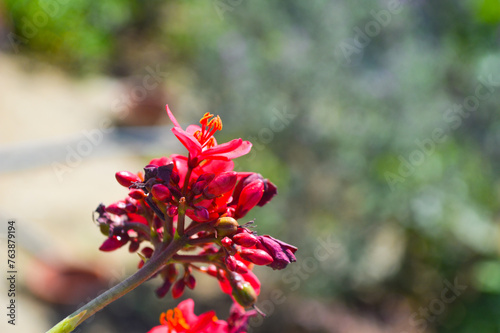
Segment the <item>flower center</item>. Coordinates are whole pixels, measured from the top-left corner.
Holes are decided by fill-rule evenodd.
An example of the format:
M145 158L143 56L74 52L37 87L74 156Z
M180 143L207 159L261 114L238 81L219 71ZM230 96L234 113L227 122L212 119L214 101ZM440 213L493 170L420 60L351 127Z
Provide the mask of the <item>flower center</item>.
M163 325L167 325L169 329L169 332L173 330L182 332L182 331L190 329L190 326L186 321L181 311L177 308L173 309L175 310L169 309L166 313L162 313L160 316L160 323Z
M194 133L194 136L200 143L204 148L210 148L215 146L215 140L213 136L215 132L222 129L222 122L219 116L214 117L214 115L207 112L200 120L200 124L202 125L202 128Z

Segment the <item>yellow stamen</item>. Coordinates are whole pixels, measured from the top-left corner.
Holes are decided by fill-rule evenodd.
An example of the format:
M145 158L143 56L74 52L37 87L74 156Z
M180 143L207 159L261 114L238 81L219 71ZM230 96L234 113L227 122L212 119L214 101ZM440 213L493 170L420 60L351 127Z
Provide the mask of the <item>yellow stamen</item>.
M190 325L186 322L184 317L182 313L178 308L174 308L174 310L170 309L165 313L161 313L160 318L160 324L168 326L170 330L179 330L180 328L185 329L189 329Z

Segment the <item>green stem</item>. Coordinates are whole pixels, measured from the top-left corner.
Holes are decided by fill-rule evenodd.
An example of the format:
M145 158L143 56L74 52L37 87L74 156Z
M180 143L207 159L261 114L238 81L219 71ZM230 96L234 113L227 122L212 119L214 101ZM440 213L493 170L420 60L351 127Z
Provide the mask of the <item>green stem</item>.
M182 237L173 241L164 250L159 251L158 255L154 255L141 269L117 285L98 296L94 299L57 324L46 333L68 333L72 331L79 325L99 310L131 291L141 284L146 281L165 265L165 263L187 243L187 238Z

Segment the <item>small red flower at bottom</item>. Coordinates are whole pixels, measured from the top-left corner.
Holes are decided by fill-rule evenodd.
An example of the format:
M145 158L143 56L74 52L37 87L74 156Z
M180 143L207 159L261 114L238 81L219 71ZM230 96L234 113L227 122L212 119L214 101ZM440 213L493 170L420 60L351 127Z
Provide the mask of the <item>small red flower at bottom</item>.
M194 313L194 301L191 299L186 299L180 303L177 307L166 312L160 315L160 325L153 328L147 333L237 333L245 333L249 318L257 314L255 310L246 312L239 306L233 305L228 321L220 320L217 318L214 311L209 311L197 316Z

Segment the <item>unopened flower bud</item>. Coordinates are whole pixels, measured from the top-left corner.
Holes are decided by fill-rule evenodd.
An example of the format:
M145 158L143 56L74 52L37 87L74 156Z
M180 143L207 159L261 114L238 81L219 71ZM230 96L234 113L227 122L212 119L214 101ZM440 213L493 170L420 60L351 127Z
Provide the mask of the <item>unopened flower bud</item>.
M208 199L211 199L219 196L233 189L237 181L237 173L233 171L223 172L217 175L206 187L203 192L203 196Z
M238 227L238 223L234 218L230 217L222 217L218 219L216 223L215 228L217 232L217 237L221 237L230 236L236 233Z
M107 252L115 250L119 248L127 243L129 239L127 237L123 237L113 236L114 237L107 238L99 248L100 252L101 251Z
M105 208L106 212L117 215L121 215L126 214L126 209L125 211L126 205L124 202L118 202L110 205Z
M195 211L196 216L203 220L208 220L209 218L209 213L207 209L203 207L195 207L194 213Z
M233 288L232 294L233 298L237 301L237 303L246 308L254 305L257 300L257 296L255 291L249 282L236 282Z
M200 175L193 185L191 190L195 196L201 194L206 187L208 183L209 183L214 179L215 175L216 174L210 173Z
M247 214L249 210L251 210L261 199L263 195L264 189L264 182L260 179L256 179L246 186L242 190L238 200L238 204L236 209L235 216L236 218L240 218Z
M257 240L258 240L256 236L250 233L246 232L240 232L242 233L238 233L232 237L232 238L235 243L244 247L250 247L256 244Z
M178 184L180 180L180 177L177 171L173 170L170 176L170 180L175 184Z
M185 288L185 284L184 279L180 278L173 286L172 289L172 297L175 299L179 298L183 293Z
M235 271L236 267L236 258L235 260L234 256L227 256L225 259L225 263L227 268L231 271Z
M168 292L169 291L172 284L170 281L166 280L165 280L163 284L158 288L156 289L156 293L159 298L163 298Z
M224 246L226 248L231 247L233 245L233 241L228 237L223 237L225 238L222 238L221 242L222 246Z
M241 250L240 255L243 259L251 262L258 265L266 265L270 264L274 261L272 257L266 252L264 250L256 249L245 249Z
M244 263L239 260L236 260L236 267L234 271L238 273L243 274L248 273L249 269L248 268Z
M217 277L218 275L218 268L214 265L210 265L207 267L202 267L202 270L208 274L209 275L213 277Z
M161 274L164 279L169 281L172 283L176 280L178 272L177 271L175 264L168 264L161 272Z
M170 201L171 197L171 193L167 186L166 186L162 184L156 184L152 186L151 192L155 198L159 200L159 201L166 202Z
M127 171L120 171L115 174L115 177L119 184L125 187L129 187L132 183L136 182L140 182L141 180L137 175L131 172Z
M137 189L131 189L129 192L129 196L134 199L139 200L144 198L145 196L145 194L143 190Z
M178 212L178 208L175 206L172 205L167 208L167 214L171 217L172 217L176 216Z
M139 249L140 245L140 242L136 240L131 240L129 247L129 252L131 253L135 252Z
M190 289L194 289L196 285L196 281L193 275L189 274L185 279L185 282L186 286Z
M136 205L132 203L128 202L127 202L125 206L125 209L127 213L136 213L138 209Z

